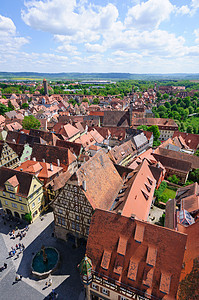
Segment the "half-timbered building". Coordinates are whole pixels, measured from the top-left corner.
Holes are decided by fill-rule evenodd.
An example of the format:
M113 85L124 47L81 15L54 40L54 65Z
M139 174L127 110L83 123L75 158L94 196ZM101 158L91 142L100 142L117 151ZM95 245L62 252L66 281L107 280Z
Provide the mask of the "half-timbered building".
M77 239L83 238L87 239L92 215L95 209L98 208L105 210L110 210L116 197L122 186L123 182L119 174L111 161L108 157L104 150L100 150L90 160L86 162L67 180L65 185L59 189L59 190L53 204L53 208L55 221L55 233L56 237L66 240L72 235L77 243ZM57 182L63 177L59 176L56 180Z

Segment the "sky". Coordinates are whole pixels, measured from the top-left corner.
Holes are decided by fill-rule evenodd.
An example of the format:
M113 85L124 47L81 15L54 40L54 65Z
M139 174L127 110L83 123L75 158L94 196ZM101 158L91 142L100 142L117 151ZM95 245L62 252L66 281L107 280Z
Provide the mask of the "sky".
M0 71L11 72L47 72L51 73L68 72L103 73L112 72L145 74L150 73L199 73L199 0L143 0L78 0L1 0L0 11Z

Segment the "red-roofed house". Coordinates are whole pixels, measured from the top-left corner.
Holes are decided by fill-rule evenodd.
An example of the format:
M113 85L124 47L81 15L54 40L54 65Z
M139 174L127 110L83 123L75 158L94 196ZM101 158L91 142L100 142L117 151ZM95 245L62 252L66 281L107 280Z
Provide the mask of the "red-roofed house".
M113 300L148 299L163 299L174 300L176 298L187 236L183 234L175 231L137 220L97 209L92 218L86 250L87 256L91 261L92 267L92 282L86 287L87 299L109 299Z

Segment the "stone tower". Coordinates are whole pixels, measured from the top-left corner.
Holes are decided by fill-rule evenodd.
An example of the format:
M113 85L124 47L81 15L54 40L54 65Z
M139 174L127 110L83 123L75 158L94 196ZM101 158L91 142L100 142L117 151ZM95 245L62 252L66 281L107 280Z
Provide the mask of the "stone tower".
M43 79L44 95L48 95L48 85L46 79Z

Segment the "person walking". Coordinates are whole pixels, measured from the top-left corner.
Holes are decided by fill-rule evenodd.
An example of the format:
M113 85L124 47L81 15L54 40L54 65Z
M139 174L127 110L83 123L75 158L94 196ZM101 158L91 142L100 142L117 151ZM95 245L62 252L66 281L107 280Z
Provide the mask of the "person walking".
M4 263L4 269L7 269L7 265L8 264Z

